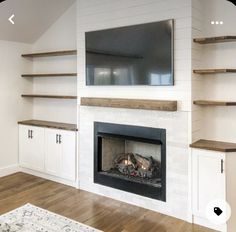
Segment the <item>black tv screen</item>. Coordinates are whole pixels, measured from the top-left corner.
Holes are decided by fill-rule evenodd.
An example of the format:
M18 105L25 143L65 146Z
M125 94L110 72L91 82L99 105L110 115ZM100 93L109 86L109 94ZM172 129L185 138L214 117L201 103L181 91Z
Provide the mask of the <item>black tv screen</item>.
M86 32L86 85L144 85L165 86L174 85L173 68L173 20L166 20L168 21L157 22L131 26L117 28L90 32Z

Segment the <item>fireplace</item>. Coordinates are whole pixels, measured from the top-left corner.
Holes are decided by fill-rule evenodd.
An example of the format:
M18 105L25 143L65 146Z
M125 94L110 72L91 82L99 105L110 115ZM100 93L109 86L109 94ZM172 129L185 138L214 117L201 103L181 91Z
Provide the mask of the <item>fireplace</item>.
M166 201L166 130L162 129L125 125L96 122L94 124L94 182L100 184L140 195L164 201Z

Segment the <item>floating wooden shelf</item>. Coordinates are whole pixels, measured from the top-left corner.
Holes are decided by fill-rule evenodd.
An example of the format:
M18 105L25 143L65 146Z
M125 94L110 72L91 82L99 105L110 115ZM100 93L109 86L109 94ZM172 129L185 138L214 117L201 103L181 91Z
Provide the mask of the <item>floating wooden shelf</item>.
M77 126L76 124L61 123L57 122L48 121L34 120L25 120L27 121L22 121L18 122L18 124L25 125L35 126L40 127L49 128L65 130L74 131L78 131Z
M77 99L77 96L61 95L47 95L31 94L23 94L20 96L27 98L46 98L61 99Z
M45 57L60 56L75 55L77 54L77 50L67 50L63 51L58 51L48 52L36 53L26 54L22 54L22 57L28 58L41 57Z
M25 77L76 77L77 75L77 73L53 73L49 74L49 73L47 74L24 74L20 76Z
M193 40L195 43L204 44L221 43L230 42L236 42L236 36L219 36L221 37L216 37L200 38L196 38Z
M193 70L194 73L199 74L210 74L225 73L236 73L236 69L200 69L196 70Z
M218 101L202 100L196 100L193 102L195 105L204 106L236 106L236 102L224 101Z
M190 147L195 148L208 150L224 152L236 152L236 143L230 143L218 141L209 140L205 140L201 139L202 140L198 140L198 141L191 144Z
M139 109L149 110L168 111L177 111L177 101L154 100L125 99L111 98L90 98L85 97L81 98L81 105L84 106L88 106L107 107L120 108Z

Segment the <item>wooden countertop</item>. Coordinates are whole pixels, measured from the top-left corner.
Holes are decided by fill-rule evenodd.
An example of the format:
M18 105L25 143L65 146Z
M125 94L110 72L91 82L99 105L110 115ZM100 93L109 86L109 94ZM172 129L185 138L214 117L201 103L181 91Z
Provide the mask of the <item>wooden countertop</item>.
M48 121L36 120L25 120L27 121L22 121L18 122L18 124L25 125L40 127L50 128L54 129L58 129L72 131L78 131L77 126L76 124L61 123L57 122Z
M236 143L230 143L218 141L208 140L204 140L202 139L190 144L190 147L195 148L207 150L217 151L224 152L236 152Z

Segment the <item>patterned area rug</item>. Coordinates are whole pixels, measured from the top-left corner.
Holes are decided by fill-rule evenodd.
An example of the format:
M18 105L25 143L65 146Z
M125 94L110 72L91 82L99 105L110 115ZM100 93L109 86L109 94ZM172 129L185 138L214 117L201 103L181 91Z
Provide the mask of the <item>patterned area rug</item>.
M23 206L1 216L0 217L0 232L101 232L101 231L69 219L37 207L30 204L27 204Z

